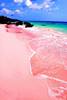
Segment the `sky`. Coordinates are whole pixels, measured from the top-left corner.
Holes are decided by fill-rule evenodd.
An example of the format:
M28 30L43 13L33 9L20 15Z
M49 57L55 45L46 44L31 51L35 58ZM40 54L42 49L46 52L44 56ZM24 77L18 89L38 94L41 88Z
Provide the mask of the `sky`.
M0 0L0 15L8 16L9 17L18 19L28 21L62 21L67 22L67 0Z

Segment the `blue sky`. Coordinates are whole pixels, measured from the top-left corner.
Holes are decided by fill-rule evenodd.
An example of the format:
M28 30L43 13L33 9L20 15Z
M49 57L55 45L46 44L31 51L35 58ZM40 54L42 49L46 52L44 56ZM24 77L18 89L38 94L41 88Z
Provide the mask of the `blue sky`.
M67 0L0 0L0 15L4 15L10 17L19 19L24 20L40 21L66 21L67 23Z

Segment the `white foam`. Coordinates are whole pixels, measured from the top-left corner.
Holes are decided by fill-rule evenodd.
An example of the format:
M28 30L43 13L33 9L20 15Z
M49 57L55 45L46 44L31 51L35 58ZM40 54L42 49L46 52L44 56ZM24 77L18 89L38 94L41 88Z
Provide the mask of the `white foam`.
M45 78L48 79L52 79L58 81L62 83L67 84L67 81L66 81L53 77L41 74L42 75L39 75L40 78L45 79Z

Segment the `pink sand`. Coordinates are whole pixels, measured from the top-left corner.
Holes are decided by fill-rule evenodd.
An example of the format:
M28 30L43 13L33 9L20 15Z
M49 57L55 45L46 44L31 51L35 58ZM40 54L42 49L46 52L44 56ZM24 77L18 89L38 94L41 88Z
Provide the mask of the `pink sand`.
M55 94L57 92L51 93L54 91L53 88L57 91L56 88L62 87L67 88L67 84L61 83L63 82L57 83L59 82L53 79L49 79L39 77L38 79L37 75L40 74L47 75L51 77L58 78L65 82L67 82L67 68L66 70L67 63L66 58L67 60L67 53L63 51L62 48L63 46L67 51L67 45L65 44L67 41L67 36L62 33L59 32L59 36L58 33L56 31L48 29L37 28L37 31L32 31L28 29L16 27L15 25L9 26L7 29L6 25L0 25L0 100L66 100L67 98L67 90L63 89L62 88L63 92L61 95L58 95L62 97L56 97ZM51 49L57 44L59 44L61 47L61 51L63 58L63 59L59 62L64 61L64 65L59 65L58 59L59 61L60 59L58 53L59 52L57 47L57 52L54 53L54 49ZM44 62L45 62L43 54L44 55L46 56L49 63L48 64L50 68L49 67L48 73L46 68L45 67ZM49 48L49 53L45 48L42 47L47 43L48 47L50 47L51 43L53 43L52 48ZM59 74L57 69L56 72L57 74L52 73L52 71L56 71L53 69L55 68L55 64L57 64L59 68ZM53 84L54 84L56 83L55 87L55 89ZM47 56L47 54L49 56L49 60ZM53 62L54 66L51 65ZM50 51L53 51L53 53L51 52ZM56 39L57 41L57 42L55 41ZM51 95L53 94L54 96ZM35 51L35 55L34 53ZM54 58L54 62L53 60ZM65 67L65 71L64 69ZM60 71L61 69L61 73ZM50 71L50 75L49 73ZM53 34L50 34L51 33ZM44 50L46 51L43 51Z

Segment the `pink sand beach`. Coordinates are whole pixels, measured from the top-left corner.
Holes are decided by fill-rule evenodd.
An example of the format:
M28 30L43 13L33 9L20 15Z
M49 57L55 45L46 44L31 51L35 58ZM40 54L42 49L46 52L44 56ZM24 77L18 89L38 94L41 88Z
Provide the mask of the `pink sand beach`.
M29 28L21 27L13 25L8 25L8 27L5 23L4 25L0 24L0 100L67 100L67 35L61 32L56 31L56 30L45 28L41 28L35 27Z

